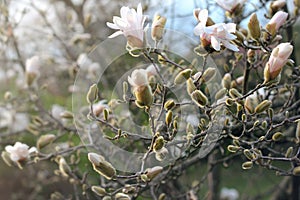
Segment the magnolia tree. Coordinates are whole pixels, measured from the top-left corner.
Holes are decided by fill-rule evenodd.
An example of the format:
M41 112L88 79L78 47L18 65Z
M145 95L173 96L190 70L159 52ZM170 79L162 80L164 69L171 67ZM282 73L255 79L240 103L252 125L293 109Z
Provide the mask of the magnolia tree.
M15 170L33 168L40 175L31 174L36 180L28 180L34 189L31 198L50 199L159 199L232 199L247 198L299 199L300 189L300 160L299 69L296 58L297 53L294 42L295 36L293 29L299 15L300 1L296 0L288 2L284 0L270 1L222 0L208 1L207 8L196 8L189 15L194 16L194 25L191 36L168 28L169 17L163 14L145 15L148 6L140 4L129 6L106 2L58 0L38 4L28 0L28 6L34 14L29 24L38 17L35 28L42 39L24 40L17 34L30 35L22 26L22 17L26 17L26 9L19 17L13 18L14 10L19 10L15 4L4 1L1 5L4 15L0 18L3 26L1 30L2 50L1 60L2 66L0 77L2 82L12 86L4 88L1 104L0 123L3 161ZM239 192L235 189L221 188L220 184L238 188L231 180L240 175L235 173L236 165L251 177L261 169L279 178L278 182L270 183L271 189L263 193ZM58 184L57 188L43 196L41 190L46 190L48 179ZM224 10L224 23L217 23L218 19L211 8ZM110 36L107 28L103 30L103 24L114 31ZM113 17L112 7L120 9ZM94 28L102 22L101 30ZM102 17L96 7L105 13ZM222 175L227 169L230 175ZM58 19L63 25L57 24ZM45 33L49 38L44 38Z

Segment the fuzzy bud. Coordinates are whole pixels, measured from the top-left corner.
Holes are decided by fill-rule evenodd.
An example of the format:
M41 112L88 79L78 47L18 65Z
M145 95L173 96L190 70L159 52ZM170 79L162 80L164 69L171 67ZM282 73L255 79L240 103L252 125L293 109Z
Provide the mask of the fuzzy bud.
M186 69L184 70L179 73L178 74L175 78L174 83L176 85L182 84L183 83L189 78L190 78L192 71L191 69Z
M229 90L231 85L231 79L232 81L230 73L226 73L223 78L222 81L222 86L227 89Z
M260 26L256 13L254 13L250 16L250 20L248 24L248 29L251 36L254 40L259 40L261 32L260 27Z
M167 148L164 147L158 151L155 152L155 158L159 161L163 161L167 156L169 152L168 152Z
M237 89L233 88L229 90L229 93L230 97L235 98L233 99L237 98L241 98L243 96Z
M111 179L116 175L116 171L114 167L108 162L102 156L95 153L89 153L88 156L89 161L93 164L93 166L94 170L104 177L109 180Z
M284 135L280 132L275 132L277 133L273 134L272 139L274 141L278 141L282 139Z
M208 101L207 97L199 90L195 90L191 95L192 99L199 107L203 107L207 105Z
M176 105L174 101L174 100L171 99L171 100L166 101L164 105L164 109L168 111L168 110L172 110L175 106Z
M98 98L98 88L97 84L92 84L94 85L91 85L87 94L87 102L90 104L94 103Z
M207 82L206 83L210 81L212 79L213 79L216 73L216 69L214 68L209 67L209 68L206 69L202 76L202 78L203 82Z
M170 123L171 124L173 117L173 112L170 110L169 110L166 115L165 121L168 127L169 127Z
M218 100L222 98L226 95L228 90L226 88L222 88L222 89L218 91L215 95L215 99Z
M154 18L152 25L152 29L151 34L153 40L157 41L161 40L164 32L164 28L167 20L166 18L158 15L157 14Z
M70 167L67 163L65 159L62 157L59 159L59 169L61 173L64 177L68 177L71 172L71 168Z
M195 91L197 89L192 79L190 78L189 78L186 83L187 83L187 90L188 94L192 95L190 94Z
M107 194L104 188L103 188L99 186L93 186L92 185L91 190L99 196L105 196Z
M272 102L268 100L265 100L262 102L258 105L257 105L255 109L255 113L261 113L265 111L270 108L270 107L272 104Z
M289 158L293 152L293 147L289 147L286 152L285 155L286 158Z
M160 150L164 147L164 142L165 144L163 136L158 136L155 141L153 147L153 151L156 152Z
M246 161L248 162L244 162L242 165L242 169L247 170L247 169L251 169L253 166L253 165L252 161Z
M156 167L153 167L149 169L146 170L146 174L149 180L151 180L156 177L156 176L162 172L163 168L164 167L158 166L154 166Z
M228 145L227 150L228 148L228 151L233 153L237 152L240 148L239 146L232 145Z
M117 193L115 196L115 200L131 200L130 196L126 194L122 193Z
M48 134L44 135L40 136L40 137L37 141L37 148L40 149L46 146L54 141L56 137L54 134Z

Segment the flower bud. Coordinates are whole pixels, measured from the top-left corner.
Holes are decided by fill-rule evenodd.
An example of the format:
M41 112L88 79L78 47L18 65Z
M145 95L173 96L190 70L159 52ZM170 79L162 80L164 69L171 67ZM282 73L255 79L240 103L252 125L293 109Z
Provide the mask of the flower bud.
M159 161L163 161L167 156L169 152L168 152L167 148L164 147L158 151L155 152L155 158Z
M286 5L286 0L277 0L272 2L271 1L270 8L271 14L275 13L276 12L282 8Z
M158 15L157 14L154 18L152 25L152 29L151 34L153 40L157 41L161 40L164 32L164 28L167 20L166 18Z
M281 71L283 67L287 62L289 57L292 53L293 49L293 46L288 43L282 43L280 44L272 50L272 52L268 62L267 63L264 70L264 76L265 82L267 82L271 80L273 80L278 76Z
M165 144L163 136L158 136L155 141L153 147L153 151L156 152L160 150L164 147L164 142Z
M254 40L259 40L261 32L260 27L260 26L256 13L254 13L250 16L250 20L248 24L248 29L251 36Z
M272 102L268 100L265 100L262 102L257 106L256 105L255 112L256 113L261 113L265 111L270 108L270 107L272 104Z
M87 102L90 104L94 103L98 98L98 88L97 84L92 84L94 85L91 85L87 94Z
M68 177L71 172L71 168L70 167L67 163L65 159L62 157L59 159L59 169L61 173L64 177Z
M169 110L166 115L165 121L168 127L169 127L170 123L171 124L173 117L173 112L170 110Z
M102 156L95 153L89 153L88 156L89 161L92 163L94 170L104 177L109 180L113 178L116 174L116 171L114 167L108 162Z
M300 141L300 119L297 123L296 133L296 137L298 144Z
M73 119L74 116L72 112L68 111L63 111L60 115L61 118L68 119Z
M232 98L236 99L234 98L241 98L243 95L240 93L239 92L237 89L233 88L229 90L229 94Z
M216 69L214 68L209 67L209 68L206 69L202 76L202 78L203 82L207 82L206 83L210 81L212 79L213 79L216 73Z
M117 193L115 196L115 200L131 200L130 196L126 194L122 193Z
M270 32L272 36L275 36L276 33L282 25L286 22L288 15L288 13L282 11L278 11L271 19L267 25L266 24L266 29Z
M111 200L113 199L109 196L105 196L101 199L104 200Z
M187 90L188 94L192 95L190 94L195 91L197 89L192 79L190 77L187 81Z
M179 73L178 74L175 78L174 83L176 85L182 84L183 83L189 78L190 78L192 71L191 69L186 69L184 70Z
M166 101L164 105L164 109L168 111L168 110L172 110L175 106L176 105L174 101L174 100L171 99L171 100Z
M150 107L153 102L153 96L152 91L149 85L145 86L144 86L137 88L138 89L134 92L136 99L136 103L139 107L143 107L146 106Z
M161 193L158 198L158 200L165 200L166 198L166 194L165 193Z
M222 81L222 86L227 89L229 90L230 89L231 81L231 77L230 73L226 73L223 78Z
M240 148L239 146L232 145L228 145L227 150L228 148L228 151L233 153L237 152Z
M255 159L255 157L252 152L248 149L245 149L243 152L243 153L247 159L251 160Z
M105 196L107 194L104 188L103 188L99 186L93 186L92 185L91 190L99 196Z
M286 152L285 155L286 158L289 158L293 152L293 147L289 147Z
M252 161L246 161L248 162L244 162L242 165L242 169L247 170L247 169L251 169L253 166L253 165Z
M251 49L250 48L247 52L247 61L252 64L253 63L255 63L257 59L256 51Z
M40 149L44 147L53 142L56 138L57 137L53 134L48 134L40 136L38 140L37 141L37 148Z
M203 107L207 105L208 101L207 97L199 90L194 90L196 91L192 92L191 96L193 101L200 107Z
M282 139L284 135L280 132L275 132L277 133L273 134L272 139L274 141L278 141Z
M215 95L215 99L218 100L222 98L226 95L228 90L226 88L222 88L222 89L218 91Z
M154 166L156 167L153 167L149 169L146 170L146 176L147 176L149 180L151 180L156 177L156 176L162 172L163 168L164 167L158 166Z

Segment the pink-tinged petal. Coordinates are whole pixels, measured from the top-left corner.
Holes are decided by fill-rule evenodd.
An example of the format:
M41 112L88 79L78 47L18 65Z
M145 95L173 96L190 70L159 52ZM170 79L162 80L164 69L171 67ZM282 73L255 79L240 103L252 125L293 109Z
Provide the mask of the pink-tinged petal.
M220 50L220 43L213 35L211 38L211 44L214 49L218 51Z
M121 6L120 13L121 18L126 18L129 11L130 11L129 7L123 6L122 8Z
M106 24L109 28L114 29L119 29L119 28L116 24L108 22L106 22Z
M114 33L107 38L114 38L120 35L121 35L125 34L121 31L118 31Z
M142 16L143 15L142 6L140 2L137 7L137 14L138 16Z
M10 159L14 162L16 162L20 160L21 158L16 154L10 154Z
M286 21L288 17L288 13L281 11L277 11L279 12L276 12L274 16L271 19L268 24L276 24L276 30L278 30Z

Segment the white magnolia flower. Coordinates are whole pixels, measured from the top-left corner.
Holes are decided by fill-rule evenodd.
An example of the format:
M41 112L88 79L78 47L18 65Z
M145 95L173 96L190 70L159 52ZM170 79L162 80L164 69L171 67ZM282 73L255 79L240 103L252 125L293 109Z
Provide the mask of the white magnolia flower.
M120 13L121 17L115 16L113 18L113 23L107 22L107 26L112 29L118 30L120 30L116 32L109 36L109 38L113 38L115 37L123 34L127 39L128 43L131 47L135 47L139 48L143 46L144 32L144 25L146 18L146 17L143 13L141 4L139 2L137 9L137 10L128 8L124 6L120 9Z
M239 198L239 194L237 190L235 189L223 188L221 189L220 198L222 200L237 200Z
M242 5L247 1L245 0L215 0L217 4L227 11L232 12L240 5Z
M128 81L130 85L134 88L139 88L137 87L145 86L149 84L148 79L148 75L147 70L143 69L137 69L132 72L131 76L128 77Z
M15 162L23 161L30 157L30 154L38 151L37 150L35 147L31 147L29 150L29 146L25 144L18 142L17 141L14 145L14 146L9 145L5 147L5 151L9 153L10 155L10 159Z
M37 77L40 73L40 60L38 56L34 56L26 60L26 72L29 73L35 74Z
M10 132L19 132L25 130L30 122L27 114L23 113L17 113L13 110L11 110L4 108L0 108L0 128L8 128Z
M208 10L204 9L199 11L198 18L199 22L197 26L194 29L194 34L200 36L202 43L202 45L205 44L211 45L216 51L220 51L222 45L229 49L233 51L239 51L238 47L236 45L229 43L237 37L231 33L235 33L236 29L236 24L232 23L220 23L209 26L205 26L208 19Z

